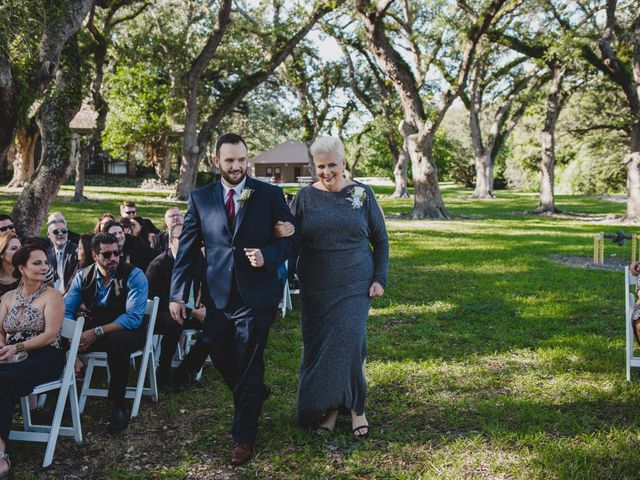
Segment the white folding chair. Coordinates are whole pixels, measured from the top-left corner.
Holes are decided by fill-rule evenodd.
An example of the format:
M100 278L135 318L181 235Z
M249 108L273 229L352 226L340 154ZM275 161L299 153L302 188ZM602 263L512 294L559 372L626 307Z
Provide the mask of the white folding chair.
M637 279L637 277L632 275L628 267L625 267L625 314L626 336L626 373L627 381L631 381L631 367L636 368L640 367L640 357L634 356L634 347L635 337L633 332L632 317L634 306L636 302L635 297L635 290Z
M42 466L48 467L52 462L58 436L73 436L77 443L82 442L83 438L80 420L80 415L74 371L74 367L84 323L84 317L79 317L76 321L69 319L64 319L61 332L61 336L70 340L70 346L62 375L59 380L40 385L33 389L33 394L42 394L58 389L60 389L51 425L32 424L27 396L21 398L23 417L24 431L11 430L9 436L9 440L46 442L47 446ZM67 399L68 397L71 409L72 427L62 427L61 423Z
M133 398L133 405L130 418L136 417L139 411L142 395L150 395L153 401L158 401L158 391L156 379L156 364L154 346L154 331L159 301L157 296L152 300L148 300L145 312L148 317L146 337L143 349L132 353L130 358L135 359L141 356L141 362L136 387L127 387L125 398ZM102 397L108 397L108 390L100 388L91 388L91 380L95 367L101 367L108 368L106 352L89 352L87 356L88 362L79 402L80 412L84 411L87 397L91 396ZM148 374L150 387L145 387L145 380Z

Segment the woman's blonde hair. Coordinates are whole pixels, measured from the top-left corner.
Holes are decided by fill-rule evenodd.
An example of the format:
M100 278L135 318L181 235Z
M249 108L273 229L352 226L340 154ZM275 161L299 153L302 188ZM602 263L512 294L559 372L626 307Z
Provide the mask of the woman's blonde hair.
M325 154L332 155L335 160L344 160L346 157L343 144L339 138L328 136L322 136L317 138L310 148L311 155L315 158L319 154Z
M0 233L0 255L4 254L12 239L19 239L18 235L15 232L11 231L8 231Z

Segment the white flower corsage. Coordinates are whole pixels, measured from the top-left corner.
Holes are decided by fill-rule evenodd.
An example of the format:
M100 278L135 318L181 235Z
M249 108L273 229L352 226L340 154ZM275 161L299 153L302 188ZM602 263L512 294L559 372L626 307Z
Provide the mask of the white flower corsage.
M254 191L253 189L245 188L242 191L238 200L238 204L242 207L250 198Z
M367 197L364 187L356 186L351 189L350 195L347 200L351 202L353 209L358 209L362 207Z

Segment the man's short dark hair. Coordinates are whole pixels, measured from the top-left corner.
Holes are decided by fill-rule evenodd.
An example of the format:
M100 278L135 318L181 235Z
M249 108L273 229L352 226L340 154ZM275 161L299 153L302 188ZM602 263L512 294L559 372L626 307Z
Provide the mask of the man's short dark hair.
M12 222L14 222L13 221L12 217L8 214L4 214L0 213L0 221L9 220Z
M117 244L117 240L114 235L106 232L102 232L97 234L92 238L91 243L91 250L96 253L100 253L100 244L106 244L110 245L113 244Z
M120 227L124 232L124 228L122 224L116 221L110 221L106 223L105 223L102 228L102 232L108 232L110 229L111 228L115 226Z
M248 149L247 145L244 139L239 134L233 133L225 133L219 137L216 143L215 152L216 156L219 156L221 146L224 144L237 144L241 143Z

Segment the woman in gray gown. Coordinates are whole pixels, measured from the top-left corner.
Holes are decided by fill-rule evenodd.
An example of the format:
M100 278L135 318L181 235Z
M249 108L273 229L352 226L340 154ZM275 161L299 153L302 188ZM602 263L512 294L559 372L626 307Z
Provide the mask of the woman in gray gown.
M364 185L344 178L345 160L344 147L339 139L332 137L321 137L312 145L311 150L319 181L300 190L294 201L293 208L302 241L302 246L297 268L301 289L301 325L304 348L299 381L297 414L299 423L318 425L317 434L333 432L340 409L351 412L353 434L357 437L368 435L369 427L365 415L366 384L364 370L366 355L366 325L372 298L381 296L386 286L389 248L383 214L371 189Z

